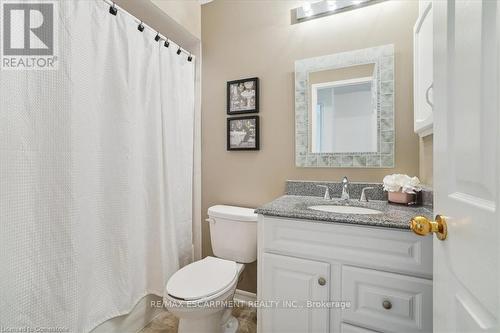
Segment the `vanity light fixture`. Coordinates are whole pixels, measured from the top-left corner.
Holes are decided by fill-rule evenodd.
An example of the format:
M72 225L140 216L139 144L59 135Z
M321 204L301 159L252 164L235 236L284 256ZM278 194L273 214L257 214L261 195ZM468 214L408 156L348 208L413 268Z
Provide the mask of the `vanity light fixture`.
M329 11L333 11L337 9L338 7L336 1L327 1Z
M312 16L313 14L311 3L312 2L306 1L302 6L302 10L305 16L308 17Z
M363 7L387 0L331 0L311 1L304 1L303 6L293 9L292 10L292 23L298 23L312 19L330 15Z

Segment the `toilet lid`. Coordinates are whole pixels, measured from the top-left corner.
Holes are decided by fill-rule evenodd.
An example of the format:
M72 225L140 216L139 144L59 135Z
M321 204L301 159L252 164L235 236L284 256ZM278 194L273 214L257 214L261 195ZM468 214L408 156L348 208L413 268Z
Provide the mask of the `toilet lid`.
M172 275L172 277L168 280L166 288L167 293L174 297L186 300L194 300L204 298L217 293L226 288L237 276L237 266L236 262L213 257L210 256L190 264L184 267Z
M208 210L208 215L213 218L220 218L238 221L255 222L257 221L258 215L254 213L254 208L246 208L233 206L223 205L217 205L211 206Z

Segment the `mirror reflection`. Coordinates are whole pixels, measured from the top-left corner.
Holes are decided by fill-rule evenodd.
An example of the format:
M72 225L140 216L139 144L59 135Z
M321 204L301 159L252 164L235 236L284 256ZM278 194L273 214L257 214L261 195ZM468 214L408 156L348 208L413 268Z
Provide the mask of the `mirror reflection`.
M311 98L309 108L311 153L338 153L377 152L378 148L377 113L377 82L375 72L376 67L374 63L313 72L309 72L309 90Z

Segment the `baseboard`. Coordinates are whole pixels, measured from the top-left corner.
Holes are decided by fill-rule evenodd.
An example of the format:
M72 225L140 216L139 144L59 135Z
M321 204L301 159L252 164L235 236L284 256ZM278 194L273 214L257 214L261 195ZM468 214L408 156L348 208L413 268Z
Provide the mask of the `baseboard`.
M251 302L255 302L257 298L255 293L253 293L246 291L238 289L236 289L234 296L234 301L239 304L248 305L250 301Z
M161 307L152 307L151 304L163 301L161 296L150 294L144 297L137 303L132 311L126 315L115 317L103 323L90 332L93 333L137 333L150 323L154 318L165 310Z

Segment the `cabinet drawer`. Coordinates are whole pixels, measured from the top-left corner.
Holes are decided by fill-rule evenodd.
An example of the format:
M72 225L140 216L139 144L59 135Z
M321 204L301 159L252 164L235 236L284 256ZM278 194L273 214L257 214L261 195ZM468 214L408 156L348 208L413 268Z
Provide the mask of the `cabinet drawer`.
M408 333L415 332L432 332L432 280L418 278L402 275L347 266L342 268L342 299L351 302L351 307L342 313L343 321L380 331L397 333L404 332Z
M378 333L378 332L355 326L343 323L341 326L341 333Z
M376 228L337 223L325 223L279 218L264 216L260 223L259 230L261 227L259 242L263 252L272 252L325 261L336 261L371 268L424 277L432 279L432 237L419 237L408 231L383 228Z

